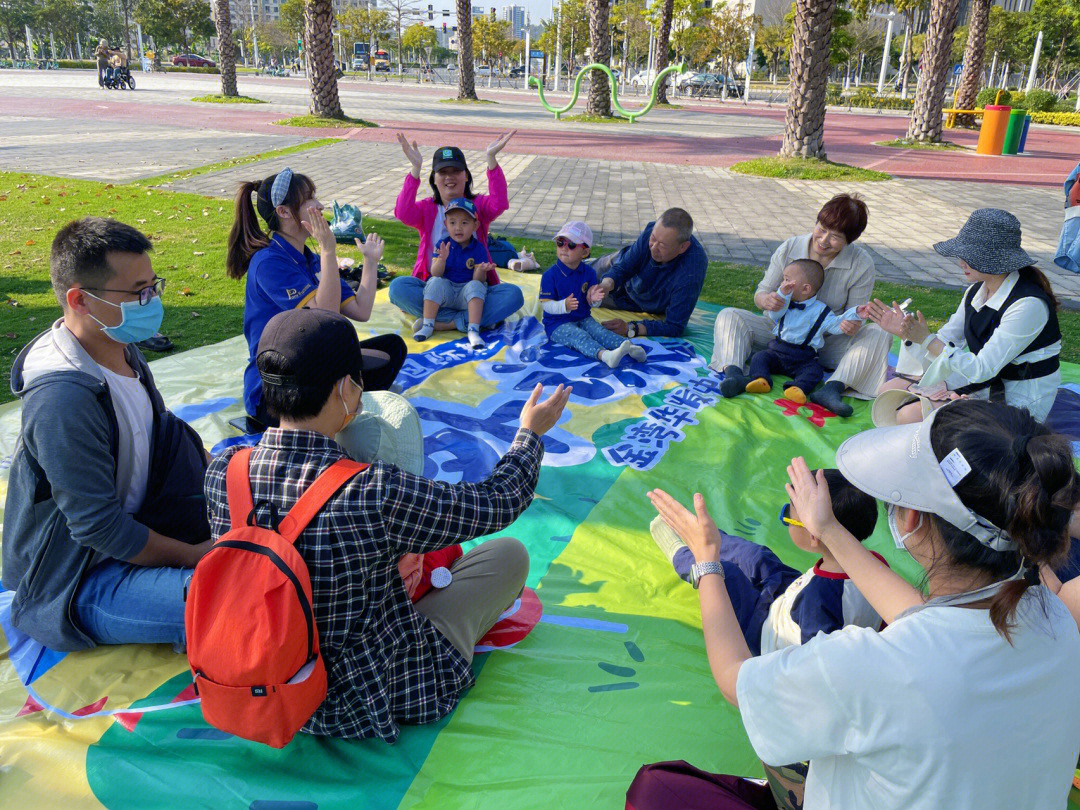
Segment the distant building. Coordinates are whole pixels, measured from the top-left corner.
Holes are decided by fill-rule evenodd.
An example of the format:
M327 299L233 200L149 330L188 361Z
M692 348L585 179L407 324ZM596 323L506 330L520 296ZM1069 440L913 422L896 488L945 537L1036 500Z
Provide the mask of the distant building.
M514 39L523 39L526 19L526 10L524 6L511 5L503 7L502 12L502 19L506 21L510 22L512 35Z

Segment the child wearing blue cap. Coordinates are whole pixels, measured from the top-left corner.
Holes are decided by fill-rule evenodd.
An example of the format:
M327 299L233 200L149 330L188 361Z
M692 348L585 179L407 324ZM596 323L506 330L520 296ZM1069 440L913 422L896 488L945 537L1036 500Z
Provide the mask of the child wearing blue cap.
M558 261L544 273L541 280L539 297L543 310L543 325L550 341L571 348L588 357L599 359L611 368L617 367L623 357L628 355L635 361L642 362L647 358L644 348L607 329L590 315L591 307L599 303L604 291L599 291L599 298L590 299L588 292L595 287L598 291L595 269L584 261L591 251L593 236L588 224L581 221L572 221L565 224L554 238Z
M457 198L446 204L444 221L448 235L436 245L430 270L431 276L425 284L422 319L413 336L416 341L424 341L433 334L435 319L441 309L458 311L467 310L468 320L467 338L472 349L484 349L486 345L479 332L487 290L487 273L495 267L489 260L486 248L475 236L478 225L477 211L474 203L466 198Z

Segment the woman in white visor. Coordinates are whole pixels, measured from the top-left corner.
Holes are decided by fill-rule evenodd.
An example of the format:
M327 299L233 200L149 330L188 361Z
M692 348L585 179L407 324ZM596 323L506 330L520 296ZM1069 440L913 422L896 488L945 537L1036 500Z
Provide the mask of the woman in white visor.
M980 400L959 400L933 412L921 423L874 429L847 439L837 452L837 467L854 486L886 503L892 537L925 571L925 595L888 569L835 520L825 479L811 474L803 458L793 459L786 492L805 529L823 542L888 625L882 632L852 626L767 655L750 658L717 565L720 537L700 495L695 496L695 515L660 490L648 494L660 513L690 547L697 562L703 627L710 666L723 695L738 707L754 751L767 764L809 760L804 810L900 810L1064 808L1080 748L1080 634L1073 616L1039 577L1040 566L1052 566L1067 551L1069 517L1080 495L1070 444L1020 409ZM776 808L772 792L741 779L705 775L691 795L717 808ZM664 806L650 787L668 775L649 771L667 764L643 768L627 797L635 810Z

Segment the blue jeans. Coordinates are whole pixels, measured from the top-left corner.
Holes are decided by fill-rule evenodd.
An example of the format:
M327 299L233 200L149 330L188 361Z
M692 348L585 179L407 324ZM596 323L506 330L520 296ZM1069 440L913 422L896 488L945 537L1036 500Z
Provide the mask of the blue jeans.
M590 316L579 321L567 322L556 328L550 335L550 341L571 348L592 359L596 359L602 349L617 349L627 338L618 335L602 326L598 321Z
M441 309L466 310L470 301L478 298L482 300L486 298L488 287L484 282L473 280L463 283L452 282L444 277L433 276L425 283L424 292L424 300L438 303Z
M489 328L500 322L504 321L524 306L524 298L521 289L512 283L503 281L499 284L488 286L480 328ZM388 292L391 303L403 311L416 317L422 316L425 282L413 276L395 278L390 284ZM444 307L438 311L436 322L453 322L458 331L465 332L468 326L467 311L451 309Z
M90 570L76 592L73 607L74 616L81 629L98 644L170 643L179 651L186 647L185 618L185 592L194 571L189 568L143 567L117 560L106 560Z

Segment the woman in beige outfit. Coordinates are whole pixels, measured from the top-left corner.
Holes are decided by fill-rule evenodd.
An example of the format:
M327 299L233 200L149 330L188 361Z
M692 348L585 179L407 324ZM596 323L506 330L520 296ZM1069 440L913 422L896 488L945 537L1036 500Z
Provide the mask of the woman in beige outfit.
M867 218L866 204L856 196L842 193L823 205L812 233L788 238L773 254L770 265L756 291L754 302L762 311L779 311L784 302L776 292L782 282L783 268L794 260L808 258L819 261L826 270L825 280L817 295L835 314L871 301L876 274L872 258L866 250L854 243L865 229ZM840 398L848 388L866 397L872 397L883 382L892 338L875 324L844 328L844 334L828 336L819 355L822 365L835 370L829 379L810 396L810 400L844 417L851 415L853 409ZM744 376L744 366L751 352L766 348L772 336L773 323L766 316L727 307L718 314L714 328L714 346L710 367L728 377Z

